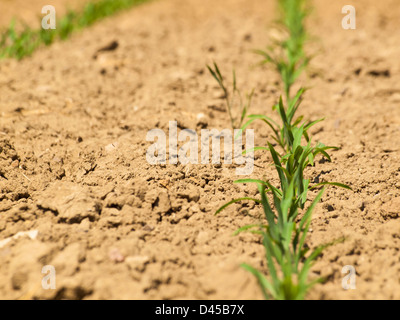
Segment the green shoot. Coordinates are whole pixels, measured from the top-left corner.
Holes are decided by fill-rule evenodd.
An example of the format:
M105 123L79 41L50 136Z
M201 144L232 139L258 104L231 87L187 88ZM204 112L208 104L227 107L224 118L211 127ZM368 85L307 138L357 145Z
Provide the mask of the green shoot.
M296 118L296 113L301 103L303 95L306 90L302 88L298 91L294 97L291 96L291 89L296 80L307 66L310 60L304 50L304 45L307 39L307 34L305 28L305 20L308 14L307 4L308 0L278 0L280 15L279 25L283 28L287 35L284 39L277 41L265 51L257 50L256 52L264 57L263 63L273 64L279 73L284 86L285 95L288 106L288 109L283 108L282 98L272 109L277 110L282 121L282 126L278 125L269 118L263 115L252 115L248 117L249 119L241 129L244 129L256 120L260 120L267 124L272 130L274 134L273 137L274 141L286 152L292 151L294 137L291 135L294 128L303 120L302 116ZM309 142L308 129L323 119L305 124L303 134L307 141Z
M305 28L305 20L308 15L307 0L278 0L281 18L280 16L279 24L288 35L285 40L279 40L265 50L257 50L256 52L264 58L263 63L269 63L275 66L281 77L284 87L285 94L289 104L291 100L291 89L296 80L309 63L310 59L306 54L304 50L304 45L307 39L307 34Z
M37 49L43 45L50 45L57 40L65 40L74 32L87 27L104 18L131 7L145 2L150 0L100 0L93 3L91 2L87 3L82 12L70 11L58 21L56 30L32 29L27 26L23 26L23 30L17 33L15 19L10 23L9 27L0 34L0 59L7 58L15 58L19 60L32 54Z
M324 193L324 187L301 217L301 213L305 208L308 197L308 191L322 186L329 185L350 189L347 185L334 182L323 182L312 186L309 179L304 178L304 171L309 166L313 166L316 155L321 155L331 162L328 150L338 148L326 146L320 142L311 147L311 140L306 131L317 122L299 124L302 120L291 123L294 113L293 108L288 108L289 120L281 97L279 107L283 125L279 134L285 139L281 143L288 153L281 155L277 152L272 144L268 142L268 149L272 157L280 182L280 186L274 186L268 181L253 179L244 179L236 181L236 183L257 183L261 199L246 198L234 199L220 208L216 213L217 214L232 204L245 200L252 201L262 205L267 225L262 223L258 226L253 224L241 228L235 233L250 232L261 235L266 252L266 260L271 279L269 280L259 271L248 265L244 264L244 268L256 276L266 298L270 298L282 300L295 300L304 299L307 292L317 281L308 282L308 274L314 260L318 258L325 246L319 247L309 254L306 239L311 221L312 212ZM265 117L259 116L258 119L267 121L269 126L277 125ZM302 145L302 137L306 137L307 145ZM271 204L267 194L272 194L273 206Z
M308 249L305 245L305 240L310 226L312 210L319 201L322 196L324 190L322 189L297 225L285 210L290 211L292 200L290 192L279 199L275 203L278 213L273 212L266 196L263 197L263 205L265 214L268 220L273 221L267 228L261 228L261 234L263 238L263 243L266 250L266 258L271 280L267 280L261 272L248 265L244 264L243 267L254 275L258 280L265 298L267 299L272 298L278 300L303 300L309 288L318 281L308 282L307 275L312 265L312 262L318 257L321 252L323 247L319 247L309 254ZM260 194L265 194L264 187L259 185ZM279 216L274 224L276 215Z
M214 69L207 65L209 71L219 85L223 92L224 98L226 102L227 112L228 112L232 128L233 129L241 128L244 120L251 105L252 100L254 93L254 89L250 94L246 95L246 99L244 103L240 90L237 87L236 77L236 73L233 69L233 85L232 92L229 92L225 85L224 79L216 63L214 63ZM240 116L234 117L233 112L236 100L238 97Z
M302 87L297 93L295 97L291 101L287 110L284 107L282 98L281 98L276 109L282 121L282 125L280 125L265 115L252 115L248 116L248 121L243 125L241 129L244 130L256 120L262 120L274 133L273 140L286 152L292 150L294 141L293 130L297 126L302 122L304 116L295 117L297 111L302 101L302 97L305 91ZM323 119L321 119L316 121L305 123L302 133L308 142L309 140L308 130Z

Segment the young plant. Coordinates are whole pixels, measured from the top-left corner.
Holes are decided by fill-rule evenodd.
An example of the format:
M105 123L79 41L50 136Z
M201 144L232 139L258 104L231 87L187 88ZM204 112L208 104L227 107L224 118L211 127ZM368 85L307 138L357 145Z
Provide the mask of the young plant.
M293 142L294 138L292 132L301 122L304 118L303 116L295 117L297 111L302 101L302 97L305 91L303 88L298 91L296 95L289 103L289 106L286 110L283 106L282 97L274 109L277 111L282 121L282 125L280 125L271 118L261 114L253 115L248 116L248 121L243 125L241 129L244 130L256 120L261 120L273 131L274 135L272 138L282 148L284 152L289 152L293 147ZM319 119L319 120L307 122L304 126L303 134L308 142L310 139L308 133L308 129L324 119Z
M262 205L267 224L244 226L235 233L248 231L262 235L265 255L270 277L269 281L261 272L249 265L243 264L243 268L249 271L257 278L265 298L268 299L272 298L278 300L302 300L310 288L322 279L317 279L313 281L308 281L308 274L313 263L317 259L324 248L330 244L319 246L310 254L306 241L314 208L320 200L325 189L321 190L302 216L299 210L305 206L308 191L324 184L330 184L347 187L336 183L321 183L310 188L308 179L303 178L303 168L307 164L309 156L318 153L318 148L311 148L308 144L305 148L300 146L296 155L290 154L287 158L291 158L299 164L293 174L289 174L280 164L275 166L281 181L280 188L275 187L268 181L249 179L235 181L238 183L257 183L261 200L249 198L235 199L217 210L217 214L231 204L245 200L251 200ZM273 158L277 159L277 153L273 146L269 145ZM272 193L273 207L270 203L267 193ZM282 159L277 161L286 161Z
M281 126L267 116L258 114L249 116L248 120L242 128L243 130L256 120L260 120L266 123L272 130L274 134L273 138L286 153L292 148L292 140L290 136L291 128L296 126L303 120L303 116L295 117L297 111L302 99L305 89L300 89L293 98L291 95L291 89L296 80L308 65L310 60L304 50L304 45L307 39L307 35L305 27L305 20L309 11L307 6L308 0L278 0L280 12L280 19L278 23L287 35L284 39L276 41L264 51L260 50L255 51L264 57L263 63L273 64L279 73L283 84L288 108L286 109L281 108L282 104L280 103L273 106L273 110L277 110L282 121L283 125ZM310 122L304 126L304 136L309 142L308 129L323 119L312 122Z
M23 31L17 33L16 26L16 21L12 20L8 28L1 34L0 39L0 58L10 57L14 57L20 59L26 55L31 54L35 50L38 45L38 42L35 33L31 29L26 26L25 25Z
M241 128L244 120L251 105L252 100L254 93L254 89L250 94L246 95L246 99L244 103L240 90L237 88L236 75L235 71L233 69L233 84L232 93L228 90L225 84L224 79L216 63L214 63L214 69L207 65L209 71L219 85L223 92L226 103L227 111L228 112L232 128L233 129ZM236 101L238 99L240 114L240 116L236 117L233 116L233 111Z
M309 288L320 280L308 282L308 273L314 260L318 257L322 250L323 246L317 248L310 254L305 242L311 221L312 211L321 198L324 191L323 188L319 193L298 223L295 222L299 215L298 208L303 199L295 196L295 182L293 179L287 187L285 192L275 188L267 181L258 181L258 188L261 195L261 201L268 224L259 228L265 250L267 264L271 280L268 280L261 272L249 265L243 263L242 267L249 271L257 278L266 299L272 298L278 300L303 300ZM275 210L273 210L266 195L266 186L273 194Z
M283 40L277 40L270 46L265 51L257 49L256 53L260 54L264 59L263 63L270 63L276 68L280 75L283 83L287 102L290 103L291 97L291 89L296 80L307 66L311 58L306 55L304 49L304 45L307 39L307 35L305 27L305 20L308 14L307 0L278 0L281 17L277 24L288 34Z
M230 205L243 200L254 201L262 205L267 223L260 226L256 225L248 225L238 230L238 232L249 231L261 234L266 252L266 260L272 281L268 281L260 272L248 265L242 265L245 269L251 272L257 277L265 297L277 299L303 299L307 291L315 282L308 282L308 274L313 262L323 250L324 246L318 248L309 255L305 242L311 220L313 209L322 197L324 188L316 197L300 219L300 210L305 210L305 205L308 199L308 191L326 185L331 185L351 189L346 185L334 182L324 182L310 186L310 180L304 177L304 171L309 166L313 166L315 157L320 154L330 161L332 160L326 150L338 148L328 147L321 143L311 146L311 140L306 132L313 124L289 125L281 97L279 104L279 108L283 124L282 134L288 144L287 153L281 156L269 142L267 148L271 154L280 182L280 186L274 186L268 181L249 179L239 180L235 183L257 183L261 199L246 198L234 199L219 209L217 214ZM272 193L273 207L270 203L266 193ZM307 137L307 145L302 145L303 137Z

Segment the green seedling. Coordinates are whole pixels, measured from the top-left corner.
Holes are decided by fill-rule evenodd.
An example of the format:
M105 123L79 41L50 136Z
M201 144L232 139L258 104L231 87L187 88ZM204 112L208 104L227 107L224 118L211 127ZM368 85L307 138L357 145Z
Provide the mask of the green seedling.
M287 144L287 153L283 155L279 154L270 142L265 149L269 150L279 177L280 185L275 187L267 180L246 179L236 181L236 183L256 183L262 199L247 198L235 199L226 204L218 210L216 215L232 204L245 200L252 201L262 205L267 224L243 226L235 234L246 231L261 235L266 252L266 258L271 280L267 280L261 272L244 263L243 267L257 277L265 297L267 298L296 300L303 299L308 290L319 280L308 282L308 274L313 262L319 255L325 246L321 246L309 254L305 242L311 220L313 209L320 200L325 189L322 189L300 219L300 212L304 210L308 197L308 191L322 186L329 185L350 189L347 185L334 182L324 182L310 186L310 179L304 178L304 171L309 166L313 166L316 155L321 155L331 162L331 158L327 151L337 147L328 147L321 143L311 146L311 140L306 132L315 122L310 124L304 123L300 125L301 120L289 125L281 97L279 104L280 113L283 124L283 128L280 134L284 137ZM273 207L270 203L267 194L272 194ZM306 137L307 145L302 145L303 137Z
M233 129L241 128L244 120L251 105L252 100L254 93L254 89L250 94L246 95L245 101L243 101L242 95L240 91L237 87L236 77L236 73L233 69L233 81L232 88L233 86L231 93L226 87L224 79L216 63L214 63L214 68L207 66L208 70L217 82L223 92L224 98L226 102L227 112L228 112L232 128ZM234 107L237 100L239 104L240 116L234 117L233 112Z
M279 160L277 151L269 144L271 154L274 159L276 169L280 178L280 187L275 187L268 181L249 179L239 180L235 183L257 183L261 199L243 198L233 200L219 209L217 214L228 206L243 200L252 201L262 205L267 224L249 225L241 228L235 233L250 232L262 235L270 278L270 281L258 270L246 264L241 266L256 276L266 299L289 300L300 300L304 298L309 289L322 279L317 279L313 281L308 281L308 274L313 263L327 245L321 246L310 253L306 241L314 208L320 200L324 192L325 188L321 190L302 216L299 209L304 209L309 190L328 184L350 188L342 184L326 182L310 187L310 181L304 178L303 173L305 167L310 164L310 158L321 152L320 146L315 147L305 146L298 146L296 154L289 154ZM268 193L272 194L273 206L268 198ZM286 169L282 166L286 162Z
M275 212L272 208L266 195L265 184L259 184L259 189L262 199L262 204L268 225L259 227L265 249L265 255L270 277L269 281L261 272L249 265L243 263L242 267L252 273L257 279L260 285L265 298L268 299L272 298L278 300L302 300L309 289L321 279L308 282L308 274L313 262L320 254L324 246L319 247L310 253L305 243L306 238L311 222L312 211L321 198L324 191L322 189L297 224L296 220L299 215L297 205L292 203L301 200L293 196L293 185L281 196L277 191L273 191L274 198Z
M268 47L266 51L256 50L256 52L264 57L263 63L268 63L274 65L280 75L284 86L285 96L287 102L288 108L284 110L282 101L273 106L273 110L277 111L282 121L282 125L277 124L275 121L265 115L258 114L249 116L247 121L242 128L244 130L256 120L261 120L271 128L273 132L273 138L283 150L285 152L293 151L293 137L292 130L302 122L303 116L295 117L301 103L303 95L306 90L302 87L293 98L291 95L291 89L296 80L309 64L310 58L305 54L304 45L307 39L307 34L305 28L305 20L309 11L307 6L308 0L278 0L280 12L280 19L277 24L288 34L283 40L278 40ZM324 119L310 122L304 125L303 134L307 141L309 141L308 130L314 125ZM268 148L262 147L257 147L256 150L262 150Z
M20 59L24 56L33 52L38 45L38 42L35 35L33 31L26 26L24 26L23 31L19 32L16 29L16 21L12 20L9 26L2 34L0 40L0 58L10 57L14 57Z
M291 100L287 109L284 108L282 98L280 100L276 108L274 108L278 113L282 122L282 126L269 117L261 114L251 115L248 116L248 121L243 125L241 129L244 130L256 120L261 120L273 131L274 135L272 139L286 152L292 151L294 139L292 130L301 123L304 117L300 116L296 118L296 113L302 101L302 97L305 91L302 87L297 93L295 97ZM309 141L308 129L324 119L322 119L315 121L311 121L304 125L303 134L307 141Z
M272 64L280 74L284 87L285 94L288 102L291 100L291 89L296 80L305 69L309 63L310 59L306 54L304 50L304 45L307 39L307 35L304 24L309 11L307 7L307 0L278 0L281 17L278 24L288 36L283 40L277 40L265 50L255 50L264 58L263 63Z

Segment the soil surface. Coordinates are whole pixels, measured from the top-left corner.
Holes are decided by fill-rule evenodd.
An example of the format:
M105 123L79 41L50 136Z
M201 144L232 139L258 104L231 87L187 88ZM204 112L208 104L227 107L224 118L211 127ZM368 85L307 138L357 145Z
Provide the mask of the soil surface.
M53 0L50 2L34 0L33 1L15 0L0 0L0 10L1 14L0 19L0 28L7 27L13 19L20 23L36 28L40 27L41 18L45 16L42 12L42 8L46 5L51 5L55 7L56 11L56 16L60 18L66 13L68 9L72 9L76 10L82 8L87 1L75 0ZM22 25L16 24L20 27Z
M235 230L247 224L257 223L262 214L260 207L250 203L236 204L215 217L215 211L232 198L257 195L255 186L236 185L235 165L176 165L152 166L146 162L146 151L152 143L145 140L148 130L159 128L168 133L168 122L177 120L179 129L229 128L230 124L219 89L204 67L216 60L225 75L235 66L239 87L245 91L256 90L251 113L263 113L276 118L271 108L282 91L277 73L269 67L257 67L258 58L251 50L265 47L276 33L271 27L276 16L274 1L248 0L158 0L138 7L103 21L63 42L59 42L21 61L0 61L0 299L262 299L256 280L239 266L245 262L265 271L264 250L257 236L249 234L233 235ZM312 132L314 140L341 147L332 153L332 164L321 159L306 173L316 181L337 181L351 185L354 192L329 187L314 213L308 245L313 247L343 238L341 242L326 249L313 268L311 278L322 276L327 280L311 289L307 299L400 299L400 149L400 59L400 11L396 0L357 0L357 30L342 30L342 8L348 1L314 0L314 9L309 21L310 42L307 49L315 56L308 71L299 79L298 85L309 87L300 111L308 119L326 118ZM253 178L267 178L278 182L268 154L261 152L256 154ZM56 290L43 290L42 267L50 264L56 269ZM342 268L349 265L356 269L356 290L344 290ZM261 124L254 124L256 145L264 145L271 132ZM29 11L36 1L30 1L29 9L20 9L19 1L0 1L10 12ZM113 42L119 43L114 50L98 52Z

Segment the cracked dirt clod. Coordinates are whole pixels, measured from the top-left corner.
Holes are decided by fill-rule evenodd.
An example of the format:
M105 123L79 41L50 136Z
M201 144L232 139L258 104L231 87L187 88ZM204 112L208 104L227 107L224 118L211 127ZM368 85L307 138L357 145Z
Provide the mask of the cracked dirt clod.
M70 183L62 181L64 182L55 182L48 187L37 200L37 204L40 209L44 211L48 210L54 213L60 222L69 223L78 223L87 218L90 220L96 220L99 216L99 207L98 200L94 198L89 189Z

